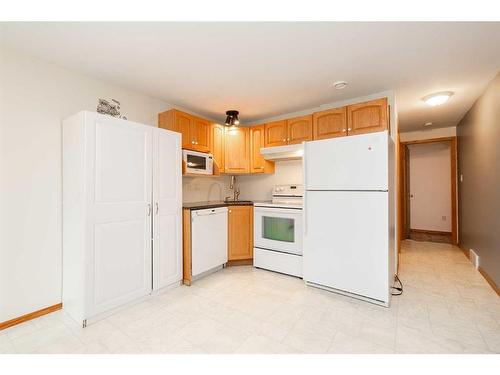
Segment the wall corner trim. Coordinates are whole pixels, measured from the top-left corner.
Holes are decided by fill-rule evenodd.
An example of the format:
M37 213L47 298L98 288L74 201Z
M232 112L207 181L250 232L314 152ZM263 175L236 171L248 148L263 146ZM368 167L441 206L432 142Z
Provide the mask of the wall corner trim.
M13 326L39 317L62 309L62 303L59 303L33 312L32 312L10 320L2 322L0 322L0 331Z
M488 283L496 293L500 298L500 289L496 284L494 281L480 265L478 268L478 270L483 277Z

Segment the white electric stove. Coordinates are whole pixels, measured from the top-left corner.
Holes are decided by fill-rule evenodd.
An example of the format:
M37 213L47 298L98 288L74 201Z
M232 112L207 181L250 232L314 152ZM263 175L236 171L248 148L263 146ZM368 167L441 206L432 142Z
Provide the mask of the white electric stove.
M276 185L273 189L273 197L271 202L254 202L254 266L260 268L295 276L302 277L302 217L303 195L304 189L302 185Z

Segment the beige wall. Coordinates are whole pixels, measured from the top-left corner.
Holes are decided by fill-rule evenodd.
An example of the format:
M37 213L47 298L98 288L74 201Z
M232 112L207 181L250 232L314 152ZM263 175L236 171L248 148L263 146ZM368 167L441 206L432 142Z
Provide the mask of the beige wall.
M122 102L122 113L131 120L155 126L157 113L170 107L167 103L59 67L9 50L0 49L0 249L0 322L61 302L62 278L62 225L61 202L62 187L61 152L61 119L82 110L95 111L98 98L114 98Z
M229 190L229 176L213 177L190 177L183 176L183 202L190 202L213 201L222 200L227 196L231 194Z
M410 228L415 229L447 232L451 232L451 160L450 145L447 141L446 143L433 143L409 145L410 183L410 192L413 197L410 200Z
M460 122L457 128L458 136L458 171L459 181L458 185L459 195L459 242L461 247L467 250L472 248L480 255L480 265L496 283L500 287L500 152L499 148L500 138L500 73L489 85L486 91L476 102ZM464 177L460 182L460 175Z
M400 132L400 141L403 142L431 139L438 138L451 137L456 136L456 127L448 127L444 128L427 128L423 130L418 131L406 132Z

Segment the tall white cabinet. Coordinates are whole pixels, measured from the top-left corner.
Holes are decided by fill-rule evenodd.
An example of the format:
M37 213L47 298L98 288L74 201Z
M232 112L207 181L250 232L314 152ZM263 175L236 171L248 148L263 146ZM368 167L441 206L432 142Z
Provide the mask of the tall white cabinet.
M182 204L181 159L181 143L180 134L166 130L85 111L64 120L63 125L63 308L76 320L85 324L88 320L149 294L153 291L182 280L181 216Z

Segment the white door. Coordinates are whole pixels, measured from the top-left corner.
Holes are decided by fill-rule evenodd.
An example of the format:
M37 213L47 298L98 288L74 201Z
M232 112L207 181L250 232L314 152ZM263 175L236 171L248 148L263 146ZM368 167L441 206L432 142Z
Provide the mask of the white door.
M153 229L154 240L153 245L153 289L157 290L163 287L182 280L182 221L181 217L182 209L182 162L181 137L179 133L169 131L161 129L154 129L153 142L153 200L154 204Z
M265 207L254 207L254 247L265 249L274 250L298 255L302 254L302 250L303 246L302 241L302 209L292 209Z
M304 280L321 285L385 302L388 302L388 265L389 261L388 252L388 192L311 192L306 192L304 251L303 257L304 265Z
M388 132L383 132L306 142L304 158L305 168L305 190L384 190L388 190Z
M195 276L228 262L228 250L227 246L228 240L228 210L226 206L220 208L207 209L191 211L191 226L192 230L191 234L192 248L192 275Z
M94 122L86 127L87 146L86 153L87 170L88 214L86 245L89 266L86 277L90 292L86 296L88 310L86 316L90 317L146 295L151 292L151 230L152 132L153 128L127 121L97 115Z

